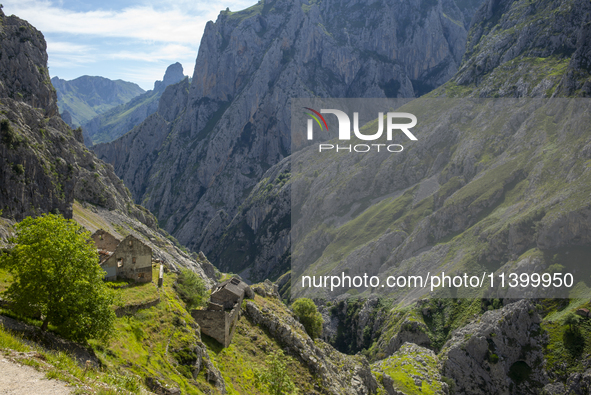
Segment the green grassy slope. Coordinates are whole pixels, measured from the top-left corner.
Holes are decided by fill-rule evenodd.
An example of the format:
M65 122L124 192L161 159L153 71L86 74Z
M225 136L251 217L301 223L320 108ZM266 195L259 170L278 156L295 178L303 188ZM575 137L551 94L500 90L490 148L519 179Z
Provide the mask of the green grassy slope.
M93 144L106 143L114 140L126 133L152 113L157 110L158 103L163 91L152 90L138 96L128 102L112 108L92 118L85 128L88 129Z
M266 359L269 354L282 348L278 342L266 331L243 316L239 319L231 347L224 348L212 338L201 336L198 327L174 289L177 274L165 273L163 288L159 289L152 283L116 289L120 306L150 301L159 296L162 300L157 306L142 310L132 315L117 318L112 336L106 344L90 340L89 344L101 361L101 369L84 370L67 354L42 351L26 355L12 354L16 351L36 351L38 347L25 344L17 334L11 333L0 327L0 348L21 363L30 365L46 373L48 377L64 380L76 387L79 394L143 393L147 389L146 378L157 378L161 384L170 388L179 388L183 394L216 394L220 392L208 381L207 366L203 367L197 376L193 378L195 351L195 346L201 347L208 353L203 357L222 374L228 394L265 394L266 390L255 379L256 370L267 368ZM316 380L304 363L292 357L286 357L290 377L299 389L313 393ZM281 302L256 295L254 303L277 314L289 314ZM11 281L5 272L0 272L0 284L8 285ZM4 308L0 313L15 316L14 312ZM159 271L155 264L153 271L155 279ZM40 324L34 320L26 319L31 324Z

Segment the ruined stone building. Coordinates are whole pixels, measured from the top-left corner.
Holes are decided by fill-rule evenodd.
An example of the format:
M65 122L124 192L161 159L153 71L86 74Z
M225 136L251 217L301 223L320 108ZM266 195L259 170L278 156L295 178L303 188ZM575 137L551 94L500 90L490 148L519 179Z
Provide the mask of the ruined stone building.
M222 283L213 288L206 310L192 310L191 313L193 317L200 326L202 334L208 335L218 341L225 347L229 346L231 342L242 303L244 297L251 298L255 296L249 286L238 278L235 277Z
M100 260L100 264L105 272L105 280L110 281L121 279L133 280L137 282L148 282L152 281L152 249L131 234L120 241L107 232L101 229L95 232L91 237L98 249Z

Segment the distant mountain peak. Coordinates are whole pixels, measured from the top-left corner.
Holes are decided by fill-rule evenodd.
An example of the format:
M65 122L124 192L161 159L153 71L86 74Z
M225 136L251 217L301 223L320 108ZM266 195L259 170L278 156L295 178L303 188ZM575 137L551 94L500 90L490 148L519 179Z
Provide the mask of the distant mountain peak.
M114 107L128 102L132 99L146 92L135 83L119 80L111 80L105 77L84 75L69 81L55 77L50 80L57 93L58 105L61 112L68 111L72 119L71 126L79 126L84 124L96 116Z
M178 62L170 65L167 69L165 73L162 81L156 81L154 84L154 90L163 90L168 86L179 82L185 78L182 65Z

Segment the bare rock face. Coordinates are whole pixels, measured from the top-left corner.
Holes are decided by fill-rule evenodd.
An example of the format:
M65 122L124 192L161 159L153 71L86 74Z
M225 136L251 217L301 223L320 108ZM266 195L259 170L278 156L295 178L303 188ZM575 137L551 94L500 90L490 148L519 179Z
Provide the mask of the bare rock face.
M0 97L8 97L28 104L35 108L43 108L44 115L49 117L59 115L56 93L51 84L47 64L46 44L43 34L25 21L15 16L6 16L0 8Z
M25 21L13 16L7 17L0 11L2 30L0 34L0 97L2 97L0 123L0 206L4 216L19 220L27 216L32 216L47 212L61 213L68 218L72 218L72 204L75 198L112 209L127 209L128 204L132 204L123 185L114 173L112 167L101 162L80 143L81 136L74 133L61 118L57 109L56 96L47 72L47 58L45 41L41 33ZM147 222L155 223L154 217L147 216Z
M386 349L386 355L391 355L397 352L405 343L409 343L428 348L431 346L431 341L426 333L427 329L424 323L415 321L406 321L402 323L401 328L390 340Z
M186 77L183 73L183 68L180 63L176 62L168 67L166 71L162 81L156 81L154 85L154 90L164 90L167 86L178 83Z
M540 328L541 319L530 300L523 300L508 305L501 309L487 312L479 320L455 331L452 338L445 344L440 356L442 363L442 374L454 380L456 393L477 394L491 394L538 393L542 386L549 381L543 368L544 357L542 349L546 339Z
M117 173L130 188L135 199L156 214L163 227L190 248L210 253L214 246L213 240L220 237L248 194L269 168L284 159L290 152L290 97L412 97L425 93L449 79L458 68L464 49L468 19L453 1L370 1L348 0L318 4L301 1L267 0L241 12L222 12L215 23L208 23L204 32L188 96L177 95L172 98L178 116L174 119L158 111L122 139L93 149L99 156L113 165ZM268 256L285 250L283 236L265 241L272 244ZM266 217L260 206L253 210L251 218Z

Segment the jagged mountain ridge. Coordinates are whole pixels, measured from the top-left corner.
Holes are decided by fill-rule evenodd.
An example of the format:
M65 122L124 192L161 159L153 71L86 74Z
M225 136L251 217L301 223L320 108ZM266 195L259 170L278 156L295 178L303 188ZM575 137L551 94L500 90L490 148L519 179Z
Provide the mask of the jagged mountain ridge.
M61 112L68 112L72 119L71 126L75 127L80 126L99 114L104 112L115 106L125 103L137 96L146 92L135 83L119 80L112 80L98 76L89 76L85 75L69 81L61 79L57 76L52 78L51 82L57 92L58 102L58 106Z
M158 109L158 103L165 89L169 85L176 84L185 78L181 64L177 62L169 66L166 71L162 81L156 81L154 85L154 89L141 94L127 102L114 107L107 111L100 114L83 124L83 129L86 134L85 142L88 147L96 144L110 142L125 134L139 124Z
M99 157L112 164L129 187L135 199L155 213L163 227L191 249L200 249L207 253L213 247L210 241L220 236L250 191L262 177L264 172L289 154L289 97L328 97L411 97L434 88L449 79L456 71L464 50L467 18L454 2L420 0L408 2L383 1L291 2L277 0L264 2L239 12L222 12L215 23L208 23L200 47L192 82L167 89L169 97L161 99L158 111L127 135L109 144L92 147Z

